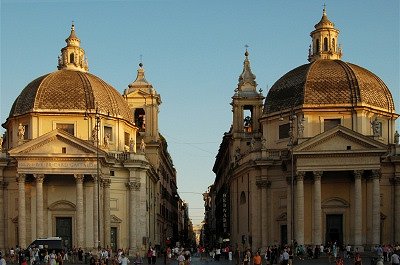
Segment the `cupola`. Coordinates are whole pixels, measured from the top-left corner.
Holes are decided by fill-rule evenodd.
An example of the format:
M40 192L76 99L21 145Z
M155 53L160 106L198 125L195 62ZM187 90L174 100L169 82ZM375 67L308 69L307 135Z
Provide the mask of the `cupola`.
M312 44L309 49L308 61L312 62L319 59L323 59L340 60L342 55L342 51L340 45L338 45L338 40L339 30L335 28L335 25L328 19L325 6L324 7L322 17L320 21L314 26L315 30L310 33L312 40Z
M61 49L61 56L58 57L58 70L64 69L81 71L85 72L89 71L87 59L85 56L85 51L80 46L80 39L76 36L74 23L72 23L71 30L69 37L65 40L67 44L64 48Z

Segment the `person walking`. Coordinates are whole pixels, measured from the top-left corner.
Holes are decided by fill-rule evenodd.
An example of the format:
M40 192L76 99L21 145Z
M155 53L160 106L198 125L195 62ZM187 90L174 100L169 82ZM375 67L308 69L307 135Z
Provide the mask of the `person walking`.
M253 265L261 265L262 261L262 259L258 250L255 255L253 257Z
M398 254L396 253L398 252L394 252L391 257L391 264L394 265L399 265L400 263L400 258Z

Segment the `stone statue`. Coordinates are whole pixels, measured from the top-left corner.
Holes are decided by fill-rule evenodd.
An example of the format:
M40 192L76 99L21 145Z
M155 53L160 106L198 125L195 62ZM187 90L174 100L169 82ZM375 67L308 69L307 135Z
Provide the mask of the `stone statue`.
M252 137L250 143L250 147L252 152L255 148L255 142L256 142L254 137Z
M238 146L235 151L235 157L234 155L235 159L235 162L239 162L237 161L241 158L240 149Z
M0 136L0 152L3 148L3 136Z
M145 151L146 145L143 139L141 140L140 149L143 154Z
M107 133L104 138L104 146L106 149L109 145L110 138L110 134L108 133Z
M394 135L394 143L397 145L399 145L399 134L397 130L396 131Z
M135 142L132 137L129 142L129 152L133 153L134 151Z
M265 138L262 138L262 150L266 150L267 148L267 146L266 143L267 145L266 140Z
M19 140L23 140L24 138L25 132L25 128L20 122L18 129L18 138Z
M381 131L380 122L379 123L377 117L375 117L375 118L371 123L370 121L373 132L374 137L375 136L379 136L381 135Z

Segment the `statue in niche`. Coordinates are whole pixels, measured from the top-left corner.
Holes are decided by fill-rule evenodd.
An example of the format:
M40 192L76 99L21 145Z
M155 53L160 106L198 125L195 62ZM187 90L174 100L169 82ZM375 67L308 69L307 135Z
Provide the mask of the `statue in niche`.
M238 146L235 151L235 156L234 154L235 162L238 162L241 157L240 150L240 149Z
M25 132L25 128L20 122L18 129L18 138L19 140L23 140L24 138Z
M262 150L266 150L267 149L266 140L265 138L262 138Z
M254 137L252 137L250 143L250 147L252 152L255 148L255 144L256 142Z
M92 138L93 142L97 141L97 130L95 126L92 130Z
M129 152L133 153L134 151L135 142L132 137L129 142Z
M145 151L146 145L143 139L142 138L140 146L140 150L143 154Z
M107 148L108 148L110 139L110 133L107 133L104 138L104 147Z

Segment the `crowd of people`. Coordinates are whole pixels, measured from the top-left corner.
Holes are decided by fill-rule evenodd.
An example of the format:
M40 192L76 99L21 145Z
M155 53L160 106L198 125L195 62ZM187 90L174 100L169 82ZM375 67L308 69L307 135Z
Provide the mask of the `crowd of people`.
M228 245L222 246L218 245L214 247L207 248L203 246L196 247L198 249L178 247L173 248L167 247L164 251L159 251L154 247L149 247L144 257L137 252L134 256L128 257L127 251L122 249L113 252L111 248L100 248L89 252L85 252L80 248L74 248L68 251L49 251L35 247L27 249L11 248L5 253L0 253L0 265L14 264L27 265L62 265L65 263L77 264L82 263L93 265L127 265L131 263L135 265L155 265L158 257L164 257L164 265L190 265L192 255L197 256L203 261L208 261L212 260L217 262L221 259L234 260L235 265L293 265L295 260L314 259L318 259L322 256L327 257L329 263L339 265L343 265L345 260L355 265L363 265L363 259L361 253L350 245L339 245L335 242L325 245L310 246L298 245L295 241L293 245L273 245L259 249L253 253L250 249L246 249L239 247L234 248ZM363 252L364 256L368 253L372 264L381 265L391 264L392 265L400 265L400 244L390 245L378 245L371 249L371 253ZM147 258L147 264L143 264L143 260Z

